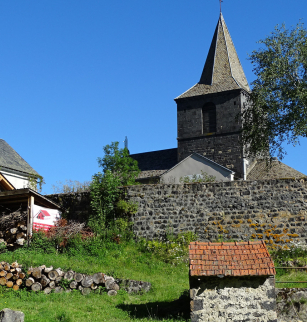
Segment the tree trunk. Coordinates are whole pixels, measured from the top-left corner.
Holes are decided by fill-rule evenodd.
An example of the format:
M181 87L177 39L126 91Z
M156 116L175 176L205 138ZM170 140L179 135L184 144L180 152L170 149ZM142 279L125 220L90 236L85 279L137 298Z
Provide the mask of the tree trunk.
M42 275L41 272L41 268L39 267L37 267L33 269L32 276L37 279L40 279Z
M14 286L13 284L13 290L17 291L18 289L19 291L19 287L16 283Z
M72 281L70 284L70 288L72 289L76 289L78 285L79 284L75 281Z
M30 267L27 272L28 275L31 275L33 271L33 267Z
M85 288L90 288L91 284L93 283L93 279L92 276L85 276L81 282L81 285Z
M20 284L21 286L23 282L22 279L18 279L16 282L16 285L20 286Z
M105 283L104 274L102 273L97 273L93 275L93 280L95 284L101 284Z
M110 289L111 284L113 284L115 280L113 279L115 278L109 277L105 280L105 285L107 289Z
M59 274L57 275L63 277L64 276L64 272L60 269L62 268L57 268L55 271Z
M59 275L57 271L55 270L53 270L48 273L48 278L51 280L55 280Z
M26 280L26 285L27 287L31 287L35 282L35 280L31 277Z
M31 288L33 292L34 290L34 292L41 291L42 290L42 286L39 282L34 282L36 283L32 284Z
M14 262L10 265L14 268L19 268L19 264L16 262Z
M53 289L56 287L55 281L50 281L49 286L52 290Z
M48 267L50 268L45 268L44 271L44 273L48 274L49 272L53 270L53 266Z
M63 292L63 288L59 286L57 286L54 291L56 293L62 293Z
M75 281L79 283L80 282L83 280L83 275L79 273L75 273L74 278Z
M13 287L14 283L12 281L8 281L6 284L7 287L9 288Z
M18 274L18 275L20 279L24 279L25 277L25 273L22 272Z
M49 280L45 275L42 275L42 277L40 281L40 282L42 286L42 287L46 287L50 282L50 278Z
M52 288L48 287L47 286L44 290L45 295L46 294L50 294L52 292Z
M7 281L5 277L1 277L0 280L0 285L4 286L5 284L6 286Z
M10 271L8 274L7 272L6 279L8 280L12 278L13 276L13 275Z
M5 277L7 275L7 271L6 270L2 270L1 272L0 270L0 277Z
M10 270L10 266L7 262L4 266L4 268L7 272L8 271Z
M60 276L55 279L55 283L57 284L64 278Z
M73 271L69 271L64 274L64 279L69 280L67 281L71 281L72 280L74 276L74 272Z

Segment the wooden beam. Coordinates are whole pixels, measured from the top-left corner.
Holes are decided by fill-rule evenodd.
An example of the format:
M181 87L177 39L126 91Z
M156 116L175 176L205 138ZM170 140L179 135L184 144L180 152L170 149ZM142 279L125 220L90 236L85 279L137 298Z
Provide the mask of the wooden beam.
M36 204L47 208L57 209L61 209L61 207L55 203L44 196L33 190L28 188L24 188L26 189L20 189L12 191L6 191L0 192L0 204L6 202L7 204L7 200L12 200L12 201L17 198L22 199L23 197L27 201L29 195L34 196Z
M33 224L33 212L34 200L34 196L30 196L29 194L28 200L28 204L27 219L27 242L29 247L31 236L32 238Z
M30 212L31 208L31 200L29 195L28 200L27 215L27 243L29 247L30 241L30 224L31 210Z
M15 190L15 188L0 172L0 183L3 188L7 190Z

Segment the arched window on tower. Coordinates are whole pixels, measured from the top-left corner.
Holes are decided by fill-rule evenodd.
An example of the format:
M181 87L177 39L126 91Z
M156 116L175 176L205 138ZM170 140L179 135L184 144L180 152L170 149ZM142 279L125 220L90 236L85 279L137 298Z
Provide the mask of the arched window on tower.
M208 103L204 105L202 109L202 118L203 130L203 134L209 133L216 132L216 108L214 104L212 103Z

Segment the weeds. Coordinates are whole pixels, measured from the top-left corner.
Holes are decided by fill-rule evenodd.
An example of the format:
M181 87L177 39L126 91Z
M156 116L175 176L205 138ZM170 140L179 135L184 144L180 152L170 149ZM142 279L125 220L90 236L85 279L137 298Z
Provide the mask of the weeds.
M188 246L191 241L197 240L197 235L191 232L185 232L187 233L182 233L175 236L172 234L167 235L167 238L163 241L154 240L150 241L145 239L140 239L140 246L144 252L149 252L154 254L161 260L165 262L173 265L177 265L181 263L188 263Z

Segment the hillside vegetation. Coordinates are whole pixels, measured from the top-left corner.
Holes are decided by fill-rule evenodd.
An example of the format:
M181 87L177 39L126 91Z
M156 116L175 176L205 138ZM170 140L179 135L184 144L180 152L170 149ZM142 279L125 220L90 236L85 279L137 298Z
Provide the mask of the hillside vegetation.
M188 288L189 290L188 249L188 243L197 237L190 233L176 237L171 236L163 242L155 241L136 240L123 236L121 240L114 238L114 233L110 232L110 234L98 237L93 236L83 240L80 235L70 239L64 247L60 247L53 238L47 237L42 233L35 233L30 247L21 249L11 252L1 253L0 259L9 262L17 261L26 267L42 265L60 267L64 270L72 270L82 273L92 274L97 272L101 272L119 278L132 279L146 281L152 284L150 293L132 295L120 290L118 296L109 297L103 288L84 297L78 290L70 293L50 294L28 292L25 288L15 292L6 288L0 288L0 309L7 307L11 309L23 311L26 317L26 321L150 321L190 321ZM293 248L292 250L273 252L273 256L276 266L304 266L306 259L306 251L300 248ZM303 272L292 272L288 270L278 270L277 280L291 281L300 280L307 281L307 274ZM277 284L277 287L306 287L307 284Z
M7 252L0 255L0 259L9 262L17 261L25 267L34 267L44 264L48 266L60 267L64 270L71 269L78 272L90 274L101 272L115 277L146 281L152 283L152 290L146 294L130 295L120 290L117 296L110 297L102 288L84 297L78 290L71 293L48 294L29 292L25 289L15 292L6 288L0 288L0 309L7 307L11 309L24 311L27 321L153 321L184 321L189 320L188 275L187 252L188 239L184 242L178 240L166 243L141 241L136 242L132 239L120 241L119 244L110 237L92 237L83 241L78 237L73 238L64 248L57 248L53 242L41 233L35 233L31 246L11 252Z

